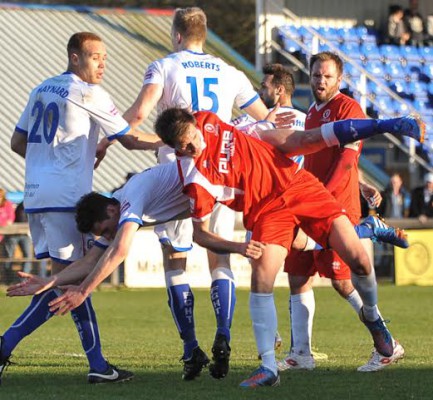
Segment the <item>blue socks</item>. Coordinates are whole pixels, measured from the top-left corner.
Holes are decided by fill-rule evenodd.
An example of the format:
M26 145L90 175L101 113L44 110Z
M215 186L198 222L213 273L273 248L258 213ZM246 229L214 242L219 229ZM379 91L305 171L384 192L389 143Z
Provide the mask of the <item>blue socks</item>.
M54 315L49 310L48 303L57 298L58 296L56 288L42 293L33 297L30 304L22 314L3 335L2 357L8 357L23 338L29 335ZM71 312L73 318L76 325L91 369L97 372L104 372L109 365L102 355L98 329L95 314L89 297L81 306Z
M34 296L33 297L30 304L19 317L3 335L2 357L8 357L21 340L33 332L54 315L49 310L48 303L58 297L55 289L53 289Z
M195 326L193 313L194 307L194 297L189 284L186 283L167 287L168 297L169 297L168 304L171 310L175 324L176 324L180 336L184 343L184 352L183 359L187 360L192 357L192 352L198 345L195 332Z
M229 268L220 267L212 271L212 281L210 295L215 314L217 325L216 335L224 335L229 343L230 341L230 332L236 300L234 278L232 272Z
M89 362L90 369L95 372L105 372L108 367L108 363L102 354L99 332L95 314L91 300L90 296L78 307L70 312L75 323L85 352Z
M357 224L359 225L355 225L354 228L358 237L361 239L370 239L373 235L373 228L366 224Z
M382 134L387 132L396 134L401 133L400 130L396 130L396 123L402 118L398 118L394 119L381 120L367 119L358 119L338 121L333 123L333 131L339 142L342 145L353 142L353 141L362 140L374 136L378 134Z

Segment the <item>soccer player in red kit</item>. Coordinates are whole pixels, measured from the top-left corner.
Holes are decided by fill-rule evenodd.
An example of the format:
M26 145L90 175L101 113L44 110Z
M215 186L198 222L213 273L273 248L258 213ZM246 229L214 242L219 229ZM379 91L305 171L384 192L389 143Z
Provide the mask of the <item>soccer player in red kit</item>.
M184 191L191 199L191 210L194 226L194 240L200 245L218 253L238 253L252 259L252 271L250 301L250 312L258 350L263 364L250 377L241 383L241 387L274 386L280 382L274 349L274 341L277 325L277 319L273 295L273 287L276 274L287 255L294 237L295 228L299 226L318 243L334 249L351 268L353 282L363 301L364 316L374 328L371 332L377 348L389 355L393 353L394 340L378 313L377 304L377 285L368 256L341 206L321 183L307 171L298 170L298 165L273 146L243 134L234 127L223 122L215 115L209 112L199 112L194 115L183 109L173 108L162 111L155 124L155 131L163 142L176 150L179 174L184 186ZM222 203L235 210L243 212L243 221L246 229L252 231L252 240L247 243L226 240L208 231L209 217L216 202ZM321 130L340 138L344 136L365 137L381 131L381 121L372 121L367 129L364 121L348 120L325 125ZM396 131L401 132L402 123L410 132L414 126L411 119L398 119L386 123Z
M322 251L291 251L285 262L285 271L289 273L291 330L292 338L292 347L287 357L278 364L280 370L293 369L313 369L315 365L311 350L311 338L315 304L314 293L312 287L312 279L316 272L321 276L331 279L333 286L342 297L348 301L359 316L362 306L362 300L352 284L350 268L333 249ZM352 98L339 91L343 73L343 63L339 56L330 52L322 52L312 56L310 60L310 82L315 101L308 111L305 128L310 129L319 127L325 123L353 118L362 119L366 117L359 104ZM306 156L304 168L318 178L344 208L350 221L354 225L358 223L361 215L359 191L358 165L362 144L361 140L344 146L332 146ZM399 360L404 354L404 348L397 343L391 356L385 356L375 351L369 362L358 370L362 371L376 371Z

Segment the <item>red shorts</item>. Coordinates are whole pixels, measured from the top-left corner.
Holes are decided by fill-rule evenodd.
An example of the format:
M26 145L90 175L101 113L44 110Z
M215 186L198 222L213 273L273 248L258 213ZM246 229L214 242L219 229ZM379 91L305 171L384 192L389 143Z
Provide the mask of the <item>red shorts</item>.
M324 277L335 280L347 280L351 279L351 272L350 268L339 256L335 251L328 249L329 250L313 251L309 251L305 252L296 250L292 250L288 255L285 261L284 267L284 271L294 276L314 276L316 272L322 277ZM360 219L355 216L348 216L351 222L358 220Z
M345 214L341 206L324 186L309 172L301 170L295 176L286 192L274 199L262 202L262 207L254 222L245 221L245 226L252 226L252 239L265 243L278 244L290 250L294 237L294 230L298 226L318 243L326 247L330 229L334 219Z
M313 276L317 272L320 276L336 280L347 280L351 279L351 271L348 265L340 258L336 252L332 250L314 251L301 252L303 251L292 250L286 258L284 266L284 271L294 276Z

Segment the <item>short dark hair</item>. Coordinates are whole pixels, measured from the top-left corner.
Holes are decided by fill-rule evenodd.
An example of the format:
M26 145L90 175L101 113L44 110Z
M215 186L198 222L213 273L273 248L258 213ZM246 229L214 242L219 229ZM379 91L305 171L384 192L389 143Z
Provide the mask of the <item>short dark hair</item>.
M196 120L193 114L186 109L176 107L167 109L160 114L157 118L154 125L155 131L162 141L167 145L174 148L176 143L176 139L182 136L187 130L191 124L196 125Z
M284 87L288 95L292 95L295 89L295 85L293 76L290 68L278 63L272 64L266 64L262 70L263 74L268 75L273 75L272 82L273 86L281 85Z
M333 61L336 65L338 76L342 76L343 72L343 62L341 58L336 54L332 52L327 51L323 51L312 56L311 55L309 68L310 70L310 74L311 76L312 69L314 64L319 61L320 62L329 61L329 60Z
M90 233L95 223L104 221L104 220L109 218L107 211L107 206L111 204L114 205L119 204L118 200L114 198L109 198L100 194L95 192L92 192L82 196L76 205L76 213L75 218L78 230L82 233Z
M102 42L102 41L101 37L91 32L78 32L74 34L70 37L70 38L67 45L67 49L68 57L70 57L72 53L79 53L82 51L84 43L89 40Z

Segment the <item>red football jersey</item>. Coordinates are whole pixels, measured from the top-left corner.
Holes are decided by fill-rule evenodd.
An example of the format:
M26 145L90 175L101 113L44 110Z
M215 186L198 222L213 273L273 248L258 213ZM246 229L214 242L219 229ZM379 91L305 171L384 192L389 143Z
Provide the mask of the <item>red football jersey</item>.
M245 229L251 230L259 215L272 207L272 200L276 199L287 190L296 173L298 165L272 146L242 133L232 126L221 121L216 115L209 112L196 112L195 116L197 120L197 127L202 133L205 146L201 155L197 158L183 157L178 156L179 173L184 186L184 191L191 199L191 211L193 219L202 220L208 218L216 202L220 202L237 211L243 212Z
M307 115L305 125L305 130L319 127L325 123L352 118L359 119L366 118L359 104L353 99L341 93L339 93L328 102L320 105L313 104L310 108ZM330 179L343 150L349 148L357 152L357 161L360 155L362 146L361 142L356 142L345 146L344 148L338 146L329 147L318 152L305 156L304 168L313 174L326 186ZM358 162L356 162L354 168L351 168L349 172L345 174L335 191L332 192L333 196L342 204L348 214L351 218L352 222L356 223L360 217L361 213L360 208L358 166Z

